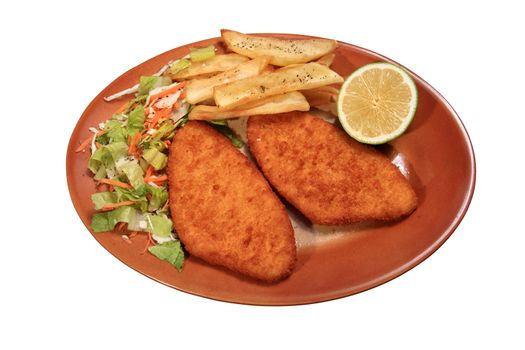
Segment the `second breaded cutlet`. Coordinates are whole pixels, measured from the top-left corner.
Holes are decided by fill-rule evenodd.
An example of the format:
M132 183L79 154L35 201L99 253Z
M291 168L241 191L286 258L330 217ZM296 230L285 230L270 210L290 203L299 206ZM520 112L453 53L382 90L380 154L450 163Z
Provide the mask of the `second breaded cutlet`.
M176 133L171 144L168 165L169 199L171 214L175 228L186 250L192 255L212 264L219 265L263 281L270 282L280 280L291 274L296 260L296 249L294 232L284 206L280 201L258 169L222 135L204 122L190 121Z
M387 157L372 147L360 143L350 138L342 129L308 113L293 112L284 114L252 117L248 120L248 139L250 149L267 179L282 196L315 224L338 225L370 220L393 220L411 213L417 206L416 194L407 180Z

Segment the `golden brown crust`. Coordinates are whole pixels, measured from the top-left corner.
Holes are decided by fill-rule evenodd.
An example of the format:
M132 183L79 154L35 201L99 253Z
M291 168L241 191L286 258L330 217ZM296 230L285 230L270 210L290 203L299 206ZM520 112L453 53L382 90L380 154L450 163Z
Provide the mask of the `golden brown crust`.
M223 136L211 127L202 122L190 121L176 133L171 145L168 167L170 208L175 228L187 251L191 254L213 264L222 266L260 280L271 282L283 279L292 273L296 259L296 250L294 234L289 218L284 207L256 167Z
M248 138L250 149L266 177L278 192L315 224L337 225L369 220L392 220L410 214L417 206L416 194L406 179L388 158L370 146L360 144L352 139L336 126L306 113L293 112L279 115L251 117L248 122Z

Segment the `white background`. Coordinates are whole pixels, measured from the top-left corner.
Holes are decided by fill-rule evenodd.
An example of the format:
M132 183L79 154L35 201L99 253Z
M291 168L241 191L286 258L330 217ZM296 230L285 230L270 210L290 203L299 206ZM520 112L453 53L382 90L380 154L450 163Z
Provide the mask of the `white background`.
M2 101L1 117L2 193L0 257L0 349L53 348L179 349L198 348L265 349L280 348L429 349L480 348L524 349L525 302L524 273L525 261L523 149L525 75L524 70L523 12L510 2L500 1L489 4L464 5L459 2L371 2L303 1L301 5L285 1L244 1L237 4L220 1L171 1L162 2L148 1L115 3L35 1L2 2L0 28L0 85ZM329 302L295 307L252 307L208 300L173 290L134 272L105 251L89 234L75 213L66 187L65 164L67 142L79 116L94 96L121 73L153 56L183 44L219 35L219 29L225 27L246 32L302 33L342 40L379 52L410 68L441 92L455 108L469 131L477 158L477 187L471 207L457 231L433 256L409 272L387 284L361 294Z

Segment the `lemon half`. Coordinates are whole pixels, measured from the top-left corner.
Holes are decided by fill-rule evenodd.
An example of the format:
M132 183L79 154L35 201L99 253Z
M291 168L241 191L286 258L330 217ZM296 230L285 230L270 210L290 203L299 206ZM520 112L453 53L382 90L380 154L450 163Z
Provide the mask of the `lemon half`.
M338 116L343 127L350 136L361 142L369 144L381 144L392 140L401 135L409 126L416 112L418 100L418 95L415 83L406 71L399 67L389 63L381 62L364 65L354 72L345 80L340 90L337 103Z

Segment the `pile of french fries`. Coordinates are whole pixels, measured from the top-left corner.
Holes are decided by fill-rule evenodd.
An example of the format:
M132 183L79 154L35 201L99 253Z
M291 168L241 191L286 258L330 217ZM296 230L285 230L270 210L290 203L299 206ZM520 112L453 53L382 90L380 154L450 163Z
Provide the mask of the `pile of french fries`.
M183 70L173 73L168 70L166 74L174 80L191 80L186 87L186 101L194 106L189 115L190 120L213 120L234 118L254 115L283 113L293 111L308 111L312 106L335 114L335 101L339 90L332 85L343 83L343 78L329 68L334 59L337 42L333 40L319 39L289 40L249 35L229 30L221 30L222 39L231 53L219 54L205 61L193 63Z

